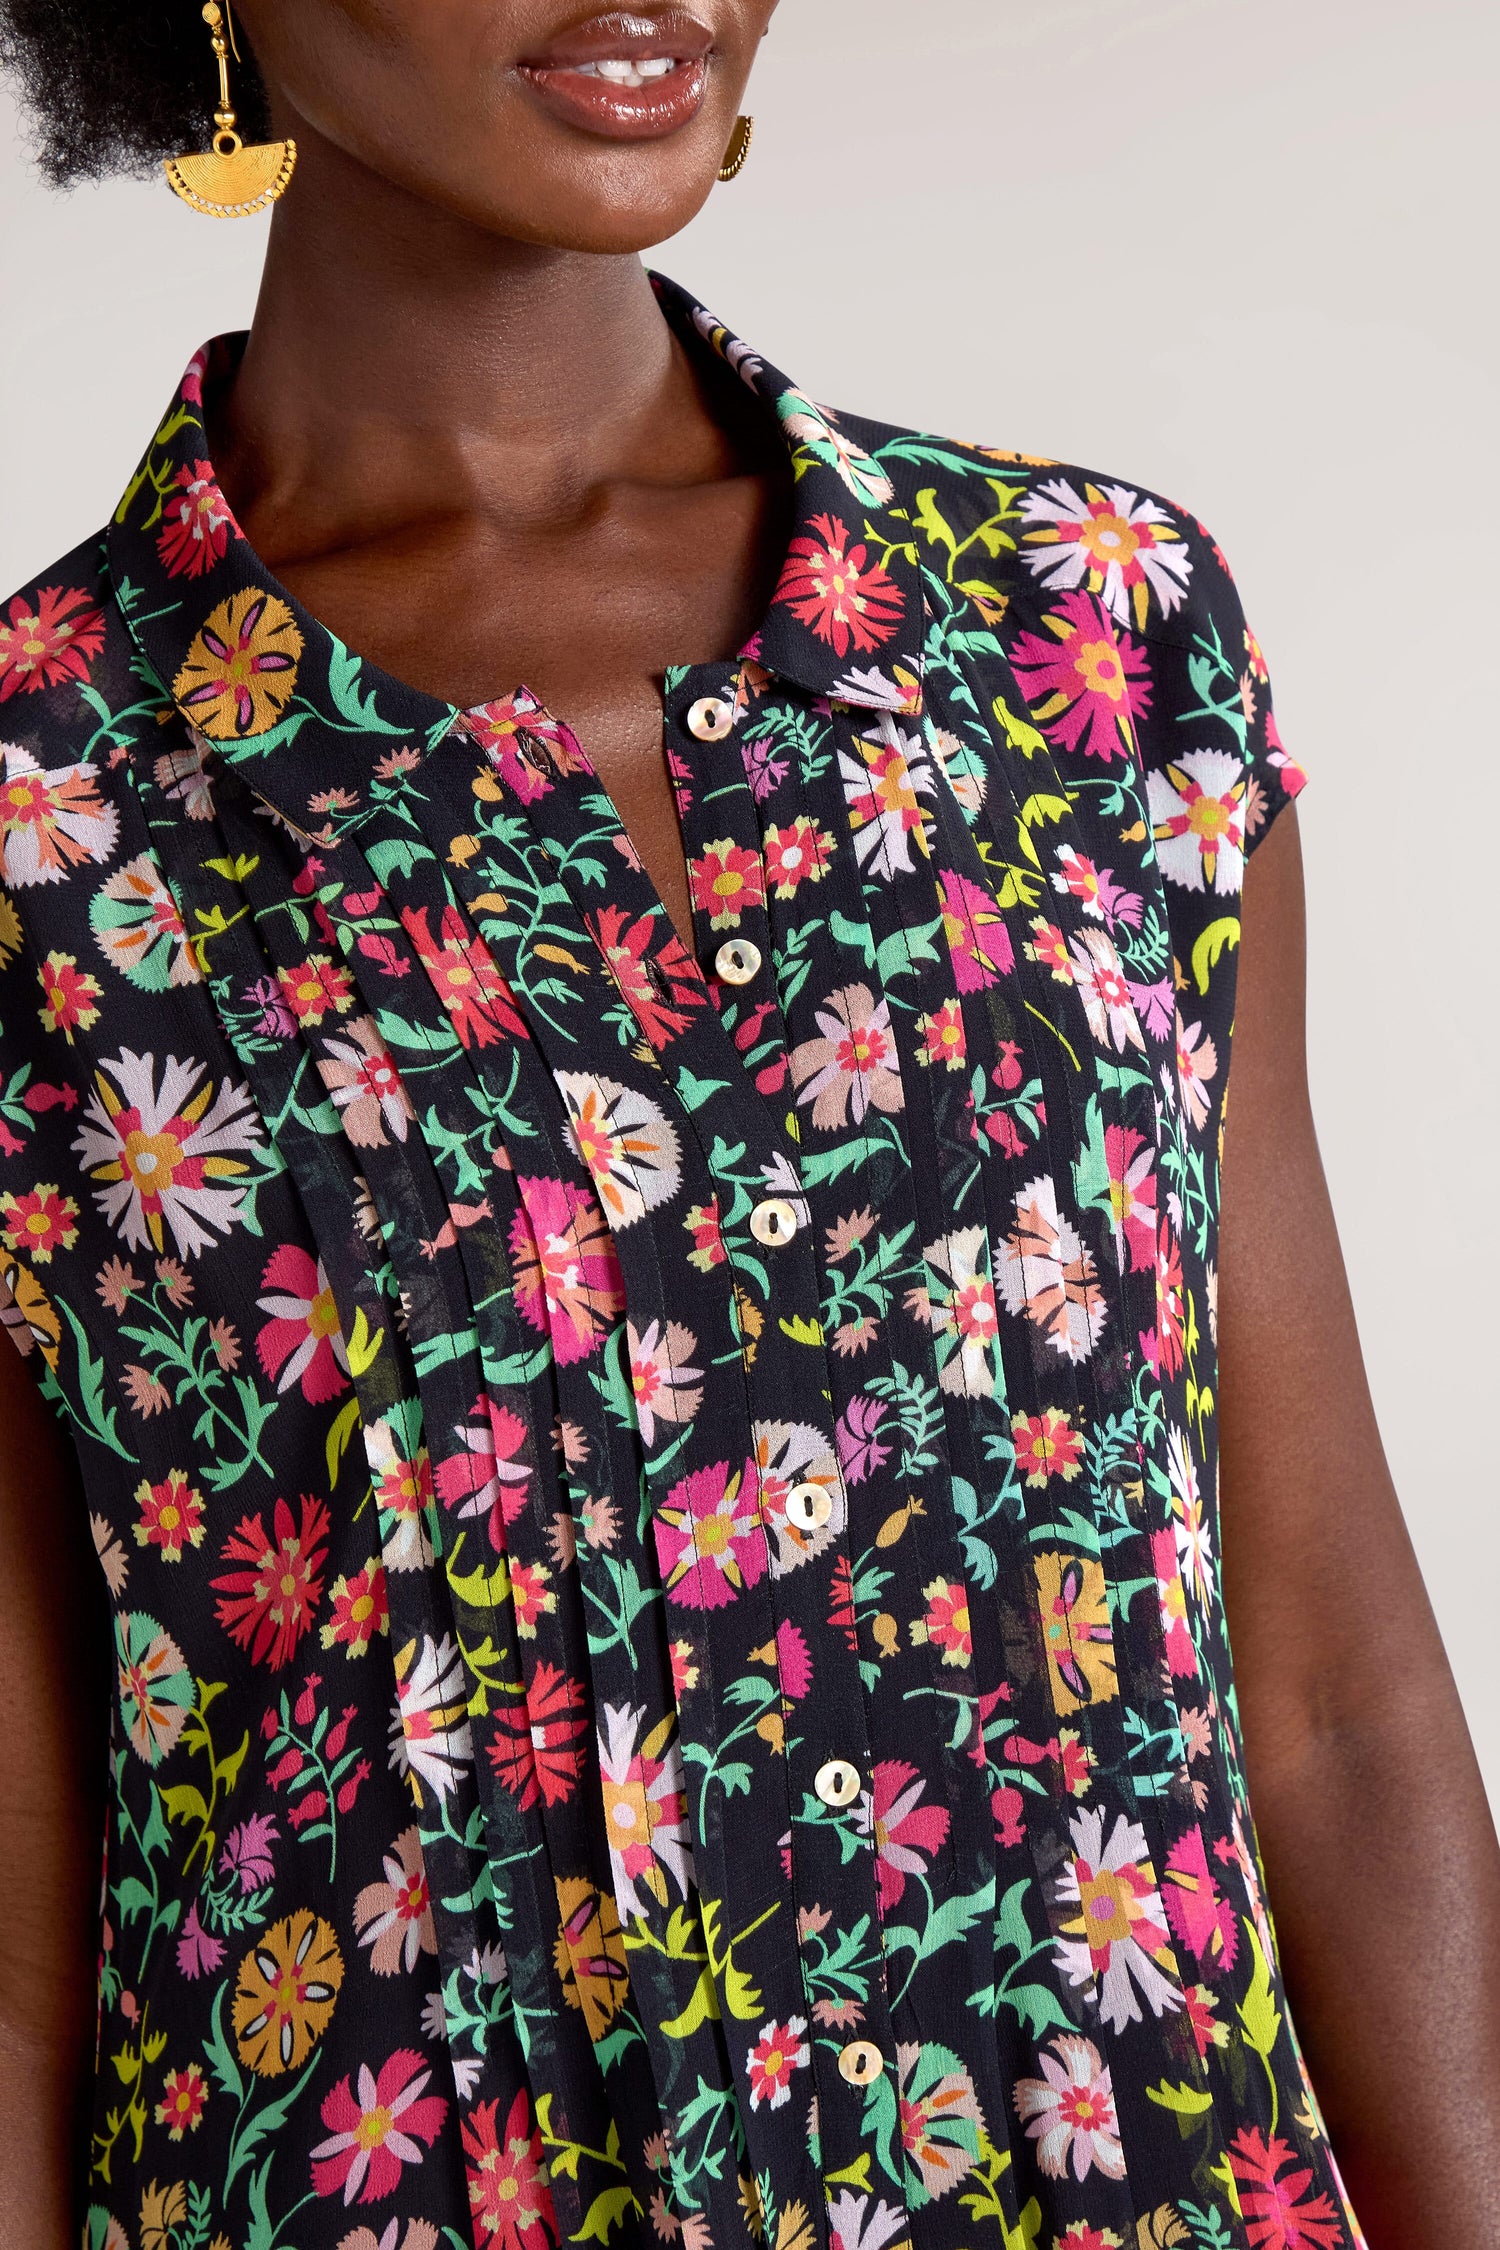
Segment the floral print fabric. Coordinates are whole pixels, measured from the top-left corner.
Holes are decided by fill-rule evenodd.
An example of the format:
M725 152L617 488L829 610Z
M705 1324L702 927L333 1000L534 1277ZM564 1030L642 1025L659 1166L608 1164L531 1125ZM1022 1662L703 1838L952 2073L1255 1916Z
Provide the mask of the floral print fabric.
M824 413L670 283L661 307L690 351L721 354L780 423L796 477L797 525L765 624L736 660L669 673L663 721L692 883L695 947L676 936L580 743L523 687L462 713L379 676L278 589L240 535L206 456L202 399L237 347L199 354L107 533L0 610L0 1256L11 1328L76 1443L118 1641L89 2250L544 2249L559 2242L818 2249L1339 2250L1358 2242L1288 2018L1246 1797L1217 1571L1215 1293L1217 1182L1244 860L1303 778L1277 741L1263 665L1217 548L1166 501L1079 470Z

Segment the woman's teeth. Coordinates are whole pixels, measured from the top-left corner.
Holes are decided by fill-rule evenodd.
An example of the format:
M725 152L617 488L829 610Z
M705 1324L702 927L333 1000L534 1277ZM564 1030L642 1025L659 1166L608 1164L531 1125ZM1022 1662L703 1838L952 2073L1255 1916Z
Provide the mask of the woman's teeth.
M638 61L611 58L576 66L579 75L589 75L629 88L638 88L663 78L676 69L676 58L659 57Z

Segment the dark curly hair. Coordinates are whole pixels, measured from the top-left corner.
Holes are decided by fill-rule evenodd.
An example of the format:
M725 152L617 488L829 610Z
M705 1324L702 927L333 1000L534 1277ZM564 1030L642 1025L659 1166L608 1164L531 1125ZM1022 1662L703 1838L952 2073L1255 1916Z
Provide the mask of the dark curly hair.
M32 124L40 167L56 185L118 173L147 174L166 156L208 146L217 94L215 67L200 0L0 0L0 67L15 76ZM270 133L265 97L242 27L235 25L242 62L231 67L239 129L248 141Z

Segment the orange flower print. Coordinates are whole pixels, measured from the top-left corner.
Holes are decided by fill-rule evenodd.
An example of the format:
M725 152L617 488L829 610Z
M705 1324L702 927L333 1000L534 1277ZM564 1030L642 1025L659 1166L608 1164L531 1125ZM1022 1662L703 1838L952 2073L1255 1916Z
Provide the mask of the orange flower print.
M101 799L97 775L89 766L77 763L45 770L31 753L17 746L0 745L0 879L13 888L61 883L74 867L108 859L119 833L119 812Z
M1032 1558L1053 1706L1060 1716L1068 1716L1085 1706L1113 1700L1119 1691L1106 1581L1102 1565L1093 1558L1046 1552Z
M1083 1244L1075 1226L1059 1212L1055 1183L1045 1174L1028 1183L1016 1196L1016 1224L998 1248L997 1283L1009 1313L1026 1315L1059 1355L1076 1364L1090 1355L1106 1323L1106 1306L1092 1252Z
M303 1909L265 1929L242 1961L235 1984L232 2021L240 2062L257 2077L278 2077L301 2067L329 2025L344 1977L343 1960L333 1928L309 1909Z
M554 1945L554 1959L566 2004L582 2010L591 2038L598 2040L615 2020L629 1996L628 1964L616 1902L611 1892L599 1892L587 1878L558 1878L556 1884L560 1928Z
M264 735L278 722L292 700L304 645L302 632L285 601L251 587L236 594L209 612L172 684L173 699L204 735L215 741L234 741Z

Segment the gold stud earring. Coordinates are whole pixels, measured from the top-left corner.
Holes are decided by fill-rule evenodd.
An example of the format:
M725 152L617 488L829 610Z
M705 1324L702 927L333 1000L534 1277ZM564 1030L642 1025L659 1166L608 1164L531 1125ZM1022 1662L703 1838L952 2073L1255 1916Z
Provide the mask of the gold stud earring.
M735 126L723 161L719 169L718 178L722 183L736 178L744 166L750 150L754 127L754 118L741 113L736 119Z
M215 131L210 151L166 159L163 167L172 190L195 210L221 219L249 216L276 203L285 192L296 164L296 143L290 139L246 147L237 130L237 117L231 101L228 56L232 45L236 61L241 60L227 1L207 0L201 11L210 33L219 76L219 106L214 113Z

